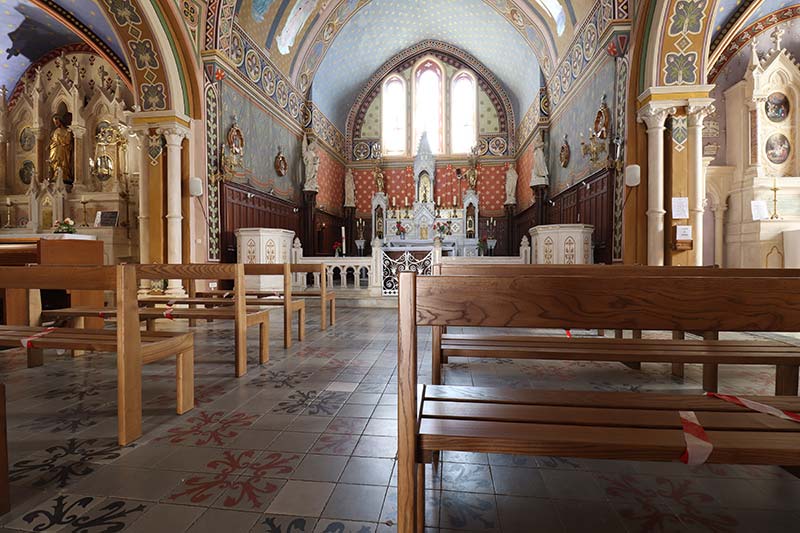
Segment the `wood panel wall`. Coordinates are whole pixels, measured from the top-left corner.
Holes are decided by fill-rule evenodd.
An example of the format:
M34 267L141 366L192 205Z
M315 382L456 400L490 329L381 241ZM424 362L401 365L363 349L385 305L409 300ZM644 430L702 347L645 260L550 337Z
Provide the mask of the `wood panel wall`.
M549 224L573 224L577 223L594 225L594 232L593 236L595 263L611 263L613 250L613 195L614 183L613 172L607 169L602 169L580 182L552 197L547 209L547 219Z
M242 184L230 182L223 182L220 191L221 219L221 254L222 262L236 262L236 243L235 230L242 228L264 227L269 228L279 228L293 230L302 240L301 229L301 213L299 207L293 203L267 194L255 188Z
M345 224L345 218L317 209L315 215L315 232L314 237L316 244L316 255L321 256L330 256L334 255L333 243L341 240L341 229ZM355 249L350 247L352 242L348 237L348 248L346 251L348 256L355 255Z

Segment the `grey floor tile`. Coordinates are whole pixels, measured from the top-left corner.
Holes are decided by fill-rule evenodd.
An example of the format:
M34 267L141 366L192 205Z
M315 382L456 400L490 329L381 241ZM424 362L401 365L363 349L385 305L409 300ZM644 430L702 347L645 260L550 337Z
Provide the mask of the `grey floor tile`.
M339 483L334 490L323 512L322 516L326 518L334 518L342 520L361 521L372 521L377 522L380 516L381 507L386 495L386 487L362 485L352 485Z
M351 457L341 477L340 482L345 483L379 485L388 485L391 476L394 463L394 459L382 458L358 457Z
M344 470L348 459L346 456L331 455L320 455L308 454L296 469L291 476L292 479L311 481L321 481L334 482L338 481Z
M225 531L229 532L240 531L249 531L254 524L258 521L261 515L247 512L217 509L207 509L187 532L192 533L219 533Z
M189 529L192 525L204 512L204 508L165 504L161 503L153 506L140 518L130 527L125 530L128 533L180 533Z
M336 485L335 483L288 480L266 511L270 513L314 517L319 517Z

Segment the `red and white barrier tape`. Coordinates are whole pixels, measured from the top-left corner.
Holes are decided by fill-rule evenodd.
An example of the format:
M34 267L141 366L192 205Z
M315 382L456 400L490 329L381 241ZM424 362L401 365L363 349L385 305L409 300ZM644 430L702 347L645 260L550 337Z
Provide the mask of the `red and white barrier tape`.
M800 414L781 410L777 408L764 404L750 400L730 395L718 394L719 393L705 392L706 396L723 400L746 408L757 412L771 415L782 419L800 422Z
M571 330L569 329L565 329L565 333L567 338L572 338Z
M168 319L173 320L173 309L169 308L163 312L163 317Z
M679 415L682 423L684 436L686 444L686 449L681 458L682 462L689 465L699 465L705 463L713 450L713 446L703 428L700 424L696 414L692 411L679 411Z
M23 348L32 348L32 342L36 339L40 338L50 333L56 329L58 329L54 327L49 327L44 330L34 334L28 337L21 339L21 343Z

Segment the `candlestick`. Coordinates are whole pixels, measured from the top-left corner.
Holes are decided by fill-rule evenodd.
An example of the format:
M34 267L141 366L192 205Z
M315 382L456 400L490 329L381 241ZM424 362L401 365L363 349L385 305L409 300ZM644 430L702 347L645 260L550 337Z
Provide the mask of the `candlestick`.
M9 207L12 205L12 201L10 197L7 197L5 202L6 206L10 206Z
M12 226L11 222L12 220L12 213L13 205L14 205L10 198L6 198L7 214L7 220L5 225L4 228L11 228Z
M457 195L454 194L453 197L453 207L457 207Z
M85 196L81 196L80 204L81 203L82 204L83 212L83 223L80 225L83 227L88 227L87 214L87 208L86 208L88 201Z

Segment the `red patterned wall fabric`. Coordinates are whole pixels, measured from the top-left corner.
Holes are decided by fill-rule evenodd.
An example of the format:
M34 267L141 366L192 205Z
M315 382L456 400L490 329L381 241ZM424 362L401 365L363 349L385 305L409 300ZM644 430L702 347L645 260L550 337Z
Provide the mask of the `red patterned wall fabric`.
M323 149L319 149L320 161L318 176L318 182L319 190L316 201L317 206L322 206L323 211L339 216L343 216L345 166Z
M505 176L508 166L504 163L495 165L480 165L479 172L478 192L480 199L481 216L504 216ZM413 170L411 166L404 168L392 168L384 170L387 195L390 203L394 200L398 206L403 206L406 196L410 205L414 200ZM437 166L434 196L447 206L452 205L454 194L460 205L466 188L466 181L456 179L456 167L449 165ZM354 173L357 213L361 216L368 216L371 209L371 199L376 190L372 169L355 169Z
M517 208L516 212L519 213L531 206L533 203L533 193L529 185L533 168L534 152L534 148L533 143L530 143L525 150L519 157L517 161L517 170L519 177L517 184Z

